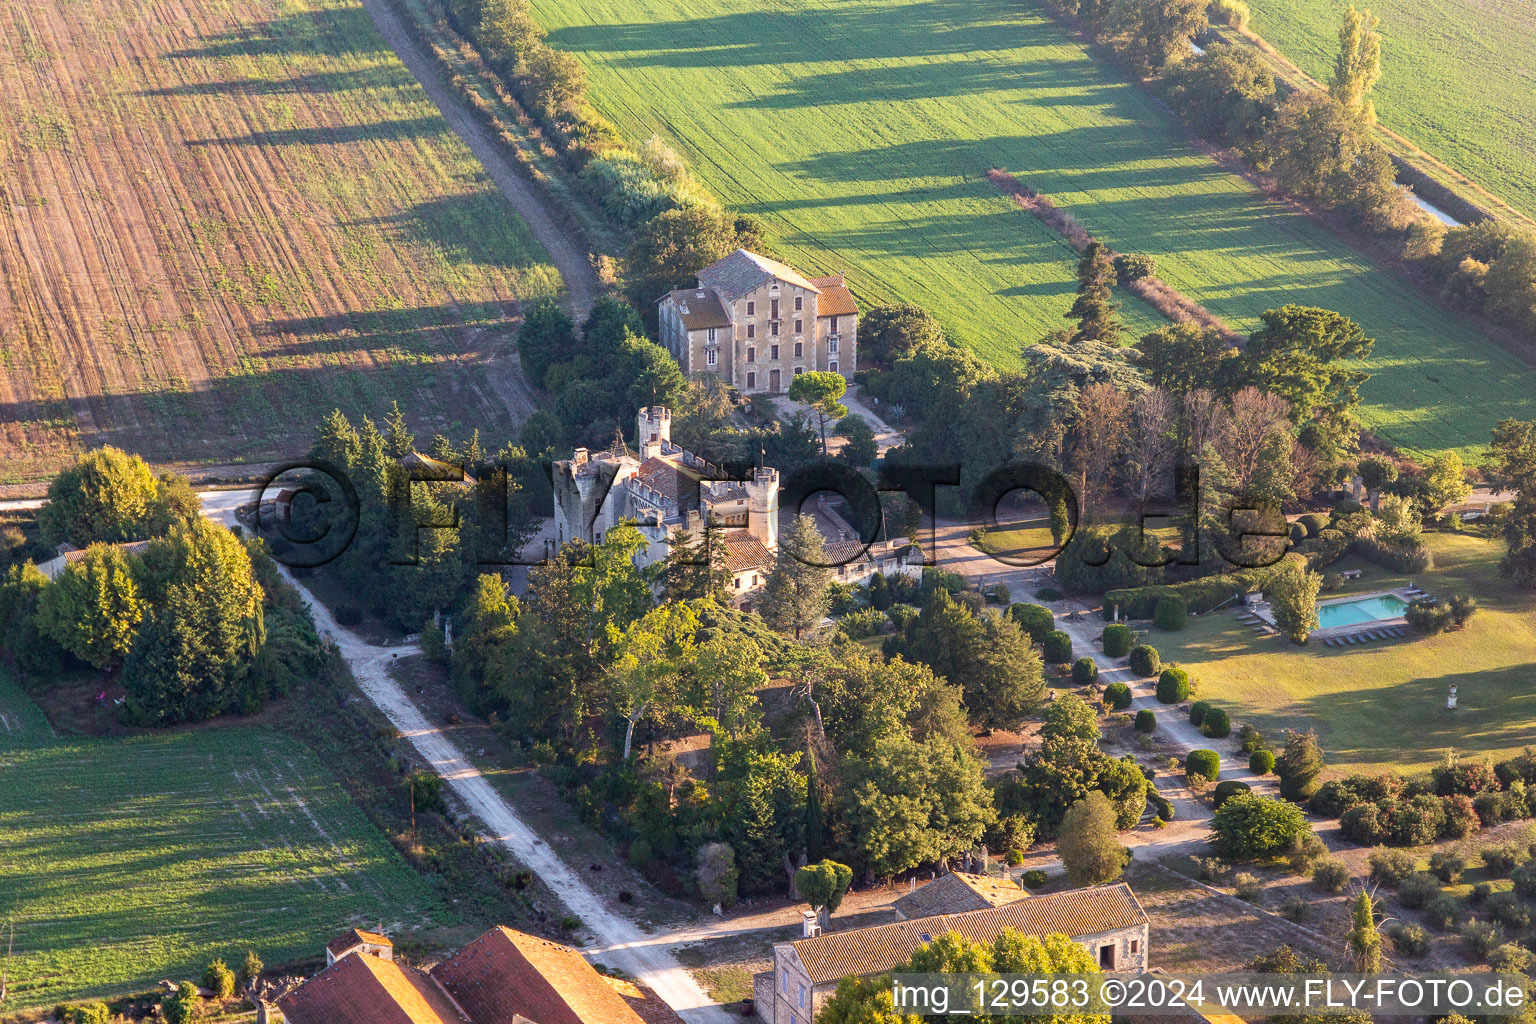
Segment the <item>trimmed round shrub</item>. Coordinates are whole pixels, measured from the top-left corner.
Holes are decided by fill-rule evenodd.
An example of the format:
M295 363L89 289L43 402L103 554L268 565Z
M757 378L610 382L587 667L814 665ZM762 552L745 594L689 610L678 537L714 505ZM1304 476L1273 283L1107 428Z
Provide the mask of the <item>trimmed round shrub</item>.
M1327 857L1318 861L1313 867L1312 878L1314 885L1326 892L1340 892L1347 885L1350 878L1349 869L1342 859L1335 857Z
M1307 537L1306 527L1298 522L1292 524L1289 530L1289 539L1293 545L1302 543Z
M1189 707L1188 718L1191 723L1197 726L1203 725L1202 724L1207 713L1212 710L1212 705L1206 701L1196 701Z
M1054 615L1049 609L1037 604L1025 603L1014 603L1009 610L1009 614L1024 632L1028 634L1033 642L1042 643L1056 629Z
M1328 524L1329 520L1326 515L1318 513L1310 513L1301 516L1297 521L1305 527L1309 538L1316 538Z
M1239 780L1225 780L1216 785L1213 796L1213 808L1219 808L1228 800L1239 793L1251 793L1251 787L1246 783Z
M1055 630L1048 635L1043 644L1043 657L1045 662L1051 664L1062 664L1072 661L1073 645L1071 636L1063 631Z
M1164 822L1173 820L1175 813L1174 805L1149 785L1147 792L1147 798L1154 808L1157 819Z
M1220 758L1218 752L1207 749L1197 749L1190 752L1186 759L1186 777L1192 778L1199 777L1213 782L1220 774Z
M1133 634L1129 626L1122 623L1116 623L1105 627L1103 634L1103 649L1106 656L1117 658L1124 657L1129 654L1133 638Z
M1209 738L1224 738L1230 735L1231 729L1230 720L1227 712L1220 708L1213 708L1208 710L1203 717L1200 725L1203 735Z
M1092 684L1099 678L1099 668L1093 658L1089 656L1084 656L1077 659L1072 666L1072 679L1076 685L1085 686Z
M1249 769L1253 774L1261 776L1268 775L1274 771L1275 757L1273 751L1266 749L1260 749L1252 752L1249 758Z
M1130 667L1135 674L1142 677L1157 675L1161 669L1161 661L1159 653L1156 648L1149 645L1141 644L1132 648L1130 652Z
M1047 876L1044 870L1038 869L1032 869L1023 873L1021 880L1026 888L1035 889L1042 887L1047 883Z
M1178 631L1186 627L1188 619L1188 606L1184 598L1177 595L1166 595L1159 598L1154 609L1153 620L1155 627L1165 631Z
M1132 694L1128 685L1122 682L1117 682L1106 686L1103 699L1104 703L1114 710L1124 710L1130 706L1132 699Z
M1156 697L1160 703L1173 704L1187 700L1191 692L1191 683L1187 671L1176 666L1170 666L1161 671L1156 689Z
M1034 596L1041 601L1054 602L1058 602L1064 599L1064 594L1059 589L1052 587L1045 587L1036 591Z
M1135 728L1137 732L1144 733L1152 733L1156 727L1156 717L1154 712L1150 709L1139 709L1135 718Z

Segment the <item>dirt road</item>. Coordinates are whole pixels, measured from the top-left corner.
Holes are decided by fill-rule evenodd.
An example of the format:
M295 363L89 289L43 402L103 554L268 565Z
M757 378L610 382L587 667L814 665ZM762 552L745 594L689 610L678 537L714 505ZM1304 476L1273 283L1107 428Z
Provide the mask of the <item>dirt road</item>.
M540 242L566 284L568 308L578 323L585 318L601 289L585 247L566 229L541 193L520 173L506 153L443 80L431 55L425 53L387 0L361 0L377 30L415 78L454 131L477 157L492 181ZM515 352L494 364L487 373L501 400L518 424L538 408L537 393L525 378Z

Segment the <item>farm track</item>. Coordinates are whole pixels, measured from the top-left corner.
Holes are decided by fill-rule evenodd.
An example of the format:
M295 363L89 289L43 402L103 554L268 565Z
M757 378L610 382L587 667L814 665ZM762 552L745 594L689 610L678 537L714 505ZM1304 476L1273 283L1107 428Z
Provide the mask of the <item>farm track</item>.
M0 113L16 129L0 146L5 175L0 224L0 445L13 478L44 472L80 446L113 441L165 462L292 454L314 417L332 405L378 417L397 396L423 429L509 429L529 408L513 366L500 366L519 299L559 286L538 245L354 3L314 0L273 7L251 1L165 0L147 5L97 0L73 5L11 4L0 10L0 71L8 81Z
M377 29L422 87L449 125L480 161L499 190L526 223L560 273L566 288L566 303L577 323L584 320L601 289L588 253L561 224L560 218L546 207L546 199L533 188L506 153L442 79L434 62L421 48L387 0L361 0ZM511 350L491 365L488 377L512 416L520 423L539 407L537 393L522 372L517 352Z

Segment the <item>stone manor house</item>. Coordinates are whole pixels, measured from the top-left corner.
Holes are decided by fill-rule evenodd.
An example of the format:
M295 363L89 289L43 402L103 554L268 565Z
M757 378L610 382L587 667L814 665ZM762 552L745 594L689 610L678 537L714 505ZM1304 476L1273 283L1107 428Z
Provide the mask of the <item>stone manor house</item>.
M808 278L786 264L740 249L698 272L696 288L674 291L658 300L658 317L661 340L687 374L713 373L744 394L783 392L796 375L808 371L836 372L850 379L857 366L857 305L842 275Z
M1040 937L1061 933L1084 947L1105 972L1141 972L1148 968L1149 919L1128 884L1120 883L1039 895L980 876L956 873L940 879L896 903L898 922L822 934L807 914L806 937L773 945L773 969L754 976L755 1011L763 1024L810 1024L844 977L881 975L899 969L920 946L950 931L989 945L1005 928Z
M555 544L562 546L575 539L600 544L606 532L626 521L633 522L648 544L634 559L642 566L666 559L675 532L681 529L696 539L710 520L722 528L733 606L747 611L772 570L778 552L781 521L779 471L772 467L758 466L747 481L726 480L721 469L670 441L671 411L664 406L643 407L637 415L637 453L618 440L607 450L596 452L577 447L572 458L554 463ZM824 539L834 578L845 583L865 583L876 573L921 572L921 553L904 539L876 541L865 551L855 529L842 517L836 502L818 495L802 511L813 518Z

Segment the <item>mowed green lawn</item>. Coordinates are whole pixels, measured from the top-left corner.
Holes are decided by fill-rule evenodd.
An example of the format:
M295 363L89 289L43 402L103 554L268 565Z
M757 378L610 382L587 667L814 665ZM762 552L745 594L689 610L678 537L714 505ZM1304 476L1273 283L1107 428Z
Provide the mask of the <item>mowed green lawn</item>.
M633 139L658 133L681 149L707 183L733 205L767 219L784 256L814 271L845 271L863 301L905 299L932 308L954 335L1000 366L1015 365L1019 348L1062 326L1075 284L1074 255L1058 237L996 193L984 175L1003 167L1072 212L1090 230L1116 249L1152 253L1165 279L1241 327L1252 328L1262 310L1293 301L1328 306L1355 316L1378 341L1363 416L1369 426L1407 449L1471 448L1499 417L1536 415L1528 366L1418 296L1317 223L1273 204L1185 144L1170 117L1112 69L1093 59L1026 0L534 0L552 44L572 53L589 69L595 105Z
M1370 7L1381 19L1384 76L1374 93L1381 121L1529 215L1536 216L1536 77L1531 73L1536 46L1536 8L1527 0L1371 0ZM1253 28L1314 77L1327 82L1338 47L1337 34L1344 5L1340 0L1252 0Z
M1228 708L1235 724L1252 723L1278 743L1285 728L1315 728L1332 769L1425 768L1437 762L1449 748L1470 755L1507 756L1536 741L1536 596L1510 587L1496 572L1504 543L1461 535L1434 534L1427 538L1437 561L1433 569L1412 579L1431 593L1443 597L1462 591L1476 595L1482 607L1465 629L1435 637L1384 641L1338 649L1315 643L1300 648L1277 637L1259 638L1227 609L1194 619L1178 634L1151 630L1146 639L1168 660L1184 664L1199 681L1198 695ZM1365 576L1347 592L1376 591L1407 580L1351 558L1329 569L1361 568ZM1446 697L1451 684L1459 686L1457 711L1446 712Z
M66 999L148 988L163 978L199 977L208 960L221 955L233 966L252 948L270 965L321 955L323 943L350 925L382 926L398 936L454 921L442 899L376 831L309 749L268 728L235 726L113 740L53 737L36 705L0 676L0 920L16 923L7 1011Z

